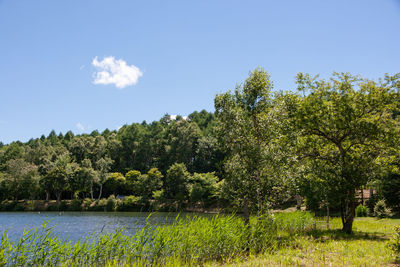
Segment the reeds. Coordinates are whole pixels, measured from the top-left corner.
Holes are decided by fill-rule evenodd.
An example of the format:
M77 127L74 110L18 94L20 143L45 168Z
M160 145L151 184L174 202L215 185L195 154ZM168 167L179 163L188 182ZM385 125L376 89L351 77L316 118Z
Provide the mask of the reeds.
M277 230L275 221L268 215L257 218L251 220L250 224L246 225L240 216L217 216L211 218L197 217L177 218L172 225L154 225L148 224L139 231L131 235L125 234L123 228L119 228L112 234L94 234L75 243L62 239L55 235L52 228L47 226L46 222L38 228L25 231L17 242L10 241L6 231L3 233L0 246L0 266L96 266L117 265L162 265L169 262L178 262L182 264L199 264L209 261L225 261L252 253L258 253L272 248L276 240Z

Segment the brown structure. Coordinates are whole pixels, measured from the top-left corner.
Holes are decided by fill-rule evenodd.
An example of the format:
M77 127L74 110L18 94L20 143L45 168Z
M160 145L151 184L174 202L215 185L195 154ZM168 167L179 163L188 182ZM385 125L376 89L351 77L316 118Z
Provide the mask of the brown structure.
M369 189L365 189L357 190L356 193L356 202L361 204L364 205L365 205L367 200L369 200L376 192L376 190L371 188Z

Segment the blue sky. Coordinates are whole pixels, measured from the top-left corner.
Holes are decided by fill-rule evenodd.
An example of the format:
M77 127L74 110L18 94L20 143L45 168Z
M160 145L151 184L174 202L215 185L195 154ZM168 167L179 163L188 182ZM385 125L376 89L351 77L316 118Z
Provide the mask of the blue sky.
M0 0L0 141L7 143L17 140L25 141L49 133L53 128L57 133L71 130L76 133L89 133L93 130L115 129L127 123L158 120L166 113L186 115L196 110L205 109L212 112L214 95L232 89L246 78L249 72L258 66L264 67L271 75L277 90L293 90L295 73L306 72L327 77L334 71L356 73L369 78L378 78L387 73L393 74L400 71L400 0L347 0L283 1L251 0L244 1L226 0L171 1L75 0L61 1L47 0Z

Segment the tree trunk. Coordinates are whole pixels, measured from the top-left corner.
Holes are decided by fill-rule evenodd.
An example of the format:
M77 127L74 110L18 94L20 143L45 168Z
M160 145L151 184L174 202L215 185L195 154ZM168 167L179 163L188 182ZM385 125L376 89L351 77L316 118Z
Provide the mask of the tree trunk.
M100 184L100 189L98 199L99 201L101 199L102 191L103 184Z
M364 200L363 187L361 190L361 204L364 205Z
M61 192L57 192L56 195L57 200L57 204L59 204L61 199Z
M50 198L50 194L47 190L46 192L46 202L48 202Z
M342 231L343 231L349 234L352 233L352 227L354 219L354 214L355 208L354 201L351 197L351 200L345 201L346 200L342 200L341 211L342 222L343 226Z
M330 212L329 207L329 203L326 204L327 215L326 219L327 227L328 231L330 228L329 220Z
M296 195L295 197L296 201L296 208L297 210L301 210L302 198L300 195Z
M93 188L91 185L90 192L91 200L93 201L94 198L93 193Z
M245 221L245 224L248 225L249 223L249 211L248 206L249 204L248 197L245 197L244 202L243 213Z

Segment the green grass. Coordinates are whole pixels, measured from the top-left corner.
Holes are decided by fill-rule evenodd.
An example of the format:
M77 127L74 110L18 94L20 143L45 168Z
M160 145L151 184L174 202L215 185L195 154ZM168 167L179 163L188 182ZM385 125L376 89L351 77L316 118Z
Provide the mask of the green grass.
M313 218L310 213L300 212L278 213L250 219L250 225L246 225L240 216L217 216L210 218L195 217L178 219L171 225L158 226L148 225L140 231L132 235L125 235L121 228L110 234L95 235L73 244L69 241L58 238L46 224L39 228L25 232L17 242L10 242L5 231L0 244L0 266L149 266L205 265L214 266L218 265L247 266L325 266L377 266L394 265L395 257L387 245L396 225L400 225L400 219L357 218L354 225L355 233L348 235L340 231L341 223L339 218L331 219L331 229L327 230L322 218Z
M246 261L235 262L234 260L226 264L228 266L397 266L396 257L390 249L388 245L391 237L394 233L394 227L400 224L400 219L386 219L378 220L375 218L357 218L354 223L354 233L350 235L340 232L341 224L340 218L334 218L331 222L331 230L326 230L322 222L317 224L317 229L310 231L305 234L292 236L292 241L281 247L277 250L248 257ZM210 263L209 266L220 265L216 263Z

